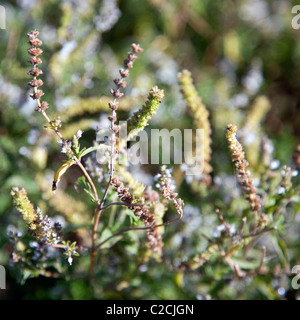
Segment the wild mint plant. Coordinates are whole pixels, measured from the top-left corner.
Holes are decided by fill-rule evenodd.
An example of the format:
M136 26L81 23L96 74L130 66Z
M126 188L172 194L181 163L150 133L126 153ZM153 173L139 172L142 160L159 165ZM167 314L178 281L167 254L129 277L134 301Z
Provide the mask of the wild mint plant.
M300 153L299 147L290 165L277 166L272 152L273 146L268 137L260 135L255 144L246 145L254 123L255 130L259 131L259 123L271 105L266 97L260 97L245 118L240 131L235 124L228 124L222 133L223 147L228 149L227 157L232 166L233 176L223 175L215 169L221 163L214 163L213 128L208 110L202 102L192 78L191 72L184 70L178 74L178 84L193 127L204 130L204 143L203 172L193 176L186 175L186 166L174 166L173 170L163 165L156 173L153 185L146 186L135 178L125 160L130 147L128 143L146 128L165 97L165 92L156 86L148 88L148 95L143 105L120 126L118 112L134 108L133 98L124 97L127 80L138 57L144 50L137 44L133 43L110 93L113 98L84 99L73 108L68 108L51 120L47 110L52 106L43 100L44 93L41 89L43 82L40 78L44 72L38 67L42 64L42 43L38 38L38 31L28 32L32 68L28 73L33 79L28 83L32 90L30 96L36 103L35 110L41 114L47 122L46 129L54 131L60 150L65 156L65 160L54 174L52 184L42 187L57 193L56 198L50 193L48 201L50 207L66 214L71 224L64 226L48 217L46 208L35 207L30 201L24 188L14 187L11 192L14 204L26 226L31 239L26 242L26 237L15 230L9 230L9 238L13 244L12 261L24 272L25 278L42 275L49 277L65 277L68 268L76 268L76 262L88 256L90 264L80 268L80 276L95 279L103 267L101 263L102 252L116 245L120 247L128 245L130 255L135 255L137 263L144 270L151 258L171 274L175 273L179 288L186 275L186 287L194 286L193 275L204 272L211 276L211 270L220 268L219 279L230 276L233 282L253 279L257 276L265 276L268 272L265 265L270 243L275 247L281 260L281 269L288 267L288 252L281 238L285 231L286 224L297 211L299 204L299 189L293 180L298 173ZM85 113L91 114L106 111L109 124L108 131L100 127L97 133L106 141L94 141L93 145L81 147L83 129L80 125L90 123L80 118ZM69 196L66 191L60 190L62 178L77 169L81 173L74 186L80 195L87 194L86 201ZM205 216L214 216L202 229L193 222ZM192 195L194 203L188 207L184 205L184 196L187 189ZM74 126L65 127L63 123L74 116L79 118ZM176 247L176 234L181 234L186 241ZM80 242L67 238L70 228ZM74 213L78 206L84 214L78 218ZM227 181L234 181L233 191L226 187ZM122 126L126 126L128 135L121 137ZM175 178L182 186L176 193ZM188 246L192 241L196 241L195 250ZM103 151L101 160L96 156L99 150ZM174 227L172 236L165 230ZM254 168L251 163L258 164ZM104 130L108 135L103 135Z

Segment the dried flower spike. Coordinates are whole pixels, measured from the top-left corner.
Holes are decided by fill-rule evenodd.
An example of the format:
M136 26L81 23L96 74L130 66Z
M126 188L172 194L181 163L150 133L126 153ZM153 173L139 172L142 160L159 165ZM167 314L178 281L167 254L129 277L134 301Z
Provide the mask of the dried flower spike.
M232 160L234 164L237 171L237 178L240 185L242 189L242 191L249 203L251 211L258 211L261 209L260 200L253 185L253 180L252 180L250 171L245 169L249 164L245 158L245 154L242 146L236 138L237 126L232 124L228 124L226 131L226 138L228 142L230 151L232 156Z
M140 182L134 178L130 172L123 166L119 166L117 167L118 175L130 189L132 193L133 196L137 199L138 199L138 202L142 202L142 199L139 199L143 197L143 193L145 189L145 185ZM145 200L147 201L146 197Z
M143 52L143 49L139 46L141 45L137 44L133 43L131 46L134 53L139 53Z
M136 216L143 222L146 227L153 226L157 225L157 219L150 211L146 206L128 206L129 209L133 211ZM147 238L148 246L151 251L155 252L159 255L163 254L162 253L162 248L163 244L160 233L157 228L149 229L147 231ZM119 199L125 203L130 205L134 203L134 199L128 188L124 186L123 182L120 181L118 177L114 177L111 184L115 187L114 189L118 194Z
M129 71L133 66L134 61L137 59L136 53L139 53L143 51L138 44L132 44L132 52L128 52L128 58L124 60L124 69L120 69L119 71L121 78L113 79L117 89L111 89L110 92L113 97L113 101L108 102L109 107L112 111L112 113L109 117L110 125L110 130L113 132L110 138L111 144L111 155L110 172L111 178L113 175L114 167L113 160L116 154L115 145L117 141L116 134L119 130L119 126L115 125L117 118L116 110L118 109L119 105L117 100L124 96L124 93L120 93L120 89L124 88L128 85L124 79L129 76Z
M44 112L48 107L48 102L41 102L40 99L45 93L41 90L37 89L43 85L43 81L36 78L40 75L44 73L37 66L42 63L42 59L38 58L44 51L38 47L42 45L42 41L37 38L39 31L35 30L28 33L29 41L28 41L31 46L32 47L28 49L28 53L32 56L29 61L34 67L28 72L28 75L32 76L33 80L28 83L29 86L33 88L33 93L30 94L30 97L35 100L36 100L37 104L35 111Z

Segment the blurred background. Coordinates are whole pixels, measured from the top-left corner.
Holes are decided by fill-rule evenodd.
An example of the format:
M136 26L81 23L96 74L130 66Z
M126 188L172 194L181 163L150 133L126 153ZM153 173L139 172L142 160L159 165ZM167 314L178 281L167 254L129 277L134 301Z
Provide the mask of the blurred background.
M6 11L6 29L0 31L0 264L7 267L7 291L0 290L0 299L206 299L282 299L291 296L289 278L281 275L279 271L300 262L298 209L293 208L296 223L286 240L284 234L280 242L271 246L268 258L270 273L266 276L240 282L231 281L227 267L211 264L202 269L187 275L177 271L169 264L186 259L205 248L207 241L201 238L201 233L210 234L217 220L212 211L212 204L228 208L223 212L233 224L240 207L234 200L237 190L233 169L224 134L227 123L235 123L242 129L240 137L244 143L253 171L258 170L260 149L255 141L264 135L270 142L274 166L284 164L289 165L300 139L300 30L293 29L291 22L294 16L291 11L296 1L274 0L142 0L64 0L20 0L0 2ZM74 186L80 173L75 169L62 180L59 192L53 195L51 189L52 177L65 158L51 131L43 128L46 124L40 114L34 111L35 102L29 98L28 73L30 68L26 33L34 29L39 30L43 50L42 61L44 98L50 105L48 112L52 119L59 114L63 121L62 133L69 139L80 129L84 131L81 141L82 146L90 146L95 139L97 126L105 125L108 108L99 102L101 97L108 96L112 83L132 43L139 43L144 50L131 72L123 105L120 109L119 120L125 120L142 105L150 88L155 85L165 90L165 98L157 113L152 118L150 128L191 128L192 117L187 110L178 85L177 74L184 68L191 71L198 92L209 111L213 134L213 155L212 159L214 191L201 198L189 188L189 182L174 171L179 193L185 202L184 220L176 225L167 227L164 235L166 260L163 264L151 260L146 263L140 261L135 236L121 241L110 249L103 252L97 281L92 288L87 281L73 275L85 271L88 265L88 257L79 257L72 268L65 263L58 267L70 276L64 278L46 277L18 271L10 262L11 245L6 234L9 228L15 228L26 235L25 227L12 205L10 191L13 186L25 187L32 202L46 211L48 215L74 225L91 223L93 207L82 192L75 191ZM154 184L153 177L157 171L157 165L131 169L135 178L146 184ZM70 227L67 238L81 242ZM265 98L260 107L257 97ZM247 122L252 109L252 120Z

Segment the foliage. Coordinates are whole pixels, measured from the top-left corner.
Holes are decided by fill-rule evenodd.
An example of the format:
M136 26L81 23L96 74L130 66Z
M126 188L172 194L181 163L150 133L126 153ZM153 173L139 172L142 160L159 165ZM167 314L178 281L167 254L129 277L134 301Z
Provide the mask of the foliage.
M38 1L5 2L8 29L0 31L0 263L7 268L7 290L1 298L58 299L295 299L300 294L291 287L292 267L300 264L299 249L299 149L300 126L299 99L300 80L298 31L291 28L291 3L283 0L200 1L138 0ZM168 169L160 164L125 166L117 162L123 159L126 143L117 141L118 121L127 121L133 137L143 129L205 129L205 171L203 175L190 176L186 174L187 166L177 164L173 157ZM96 136L103 132L110 132L108 149ZM119 67L131 43L139 43L144 51L133 45L121 69ZM30 34L30 50L26 33L38 29L40 41L36 34ZM100 147L103 152L103 164L97 156ZM27 74L29 57L33 69ZM160 159L165 151L162 145Z

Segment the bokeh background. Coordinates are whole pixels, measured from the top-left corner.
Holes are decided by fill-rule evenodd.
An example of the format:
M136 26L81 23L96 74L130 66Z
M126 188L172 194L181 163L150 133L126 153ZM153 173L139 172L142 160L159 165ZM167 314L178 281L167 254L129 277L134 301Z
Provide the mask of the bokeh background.
M232 204L238 191L224 133L226 123L235 123L242 129L257 97L262 95L267 99L269 107L254 120L250 133L246 131L241 137L246 146L253 170L257 169L260 150L255 141L264 134L274 146L273 165L289 164L300 140L300 30L293 30L291 23L293 16L291 9L298 1L272 0L171 0L64 0L21 0L0 2L6 8L6 30L0 30L0 260L7 270L7 291L0 291L0 298L7 299L202 299L276 299L295 298L295 293L290 287L290 278L279 271L300 263L299 222L298 209L293 206L293 229L285 229L278 243L270 245L267 258L270 274L243 281L233 281L227 266L211 263L196 272L184 275L171 266L204 249L207 243L200 234L211 235L218 219L211 209L214 205L231 208L224 212L231 223L236 223L234 213L239 203ZM155 85L165 90L165 98L159 110L152 119L150 128L189 128L192 122L179 89L177 73L185 68L191 71L198 92L209 111L213 132L213 169L214 191L201 198L189 188L189 183L179 173L175 178L180 195L185 201L184 221L166 228L164 236L166 261L141 263L135 237L122 241L102 253L97 281L93 287L84 278L76 277L76 273L83 273L88 265L88 257L79 257L72 268L65 263L60 266L67 276L58 278L39 276L32 278L11 265L9 259L12 248L6 235L8 228L16 228L26 235L25 227L12 205L10 191L13 186L25 187L31 200L54 218L65 220L73 225L90 223L93 208L83 192L74 189L79 173L75 169L63 179L58 194L52 195L51 182L64 157L51 131L43 128L45 124L40 114L34 111L35 103L29 97L27 72L30 68L26 33L34 29L39 30L43 45L44 97L50 104L49 113L52 117L60 115L64 124L61 131L69 138L80 128L84 131L81 145L90 146L95 138L95 129L106 121L106 109L99 102L100 97L107 96L131 43L139 43L144 49L131 73L122 110L118 118L124 120L141 106L150 88ZM153 177L158 169L157 165L132 168L133 175L143 183L154 184ZM71 227L67 237L79 241Z

